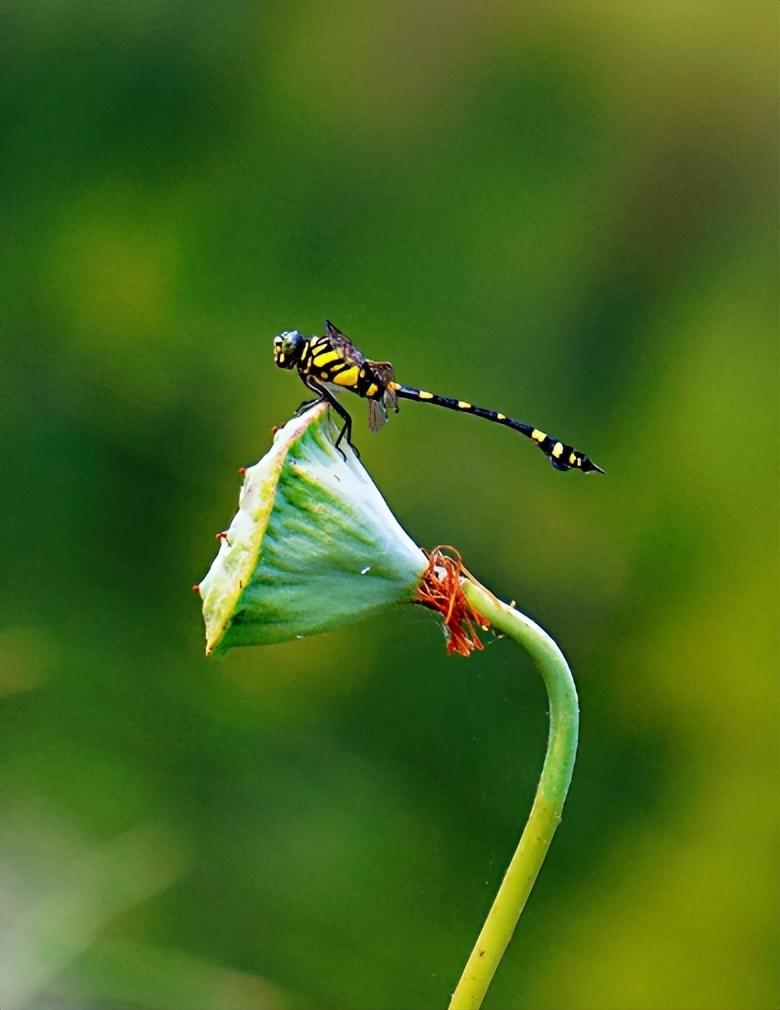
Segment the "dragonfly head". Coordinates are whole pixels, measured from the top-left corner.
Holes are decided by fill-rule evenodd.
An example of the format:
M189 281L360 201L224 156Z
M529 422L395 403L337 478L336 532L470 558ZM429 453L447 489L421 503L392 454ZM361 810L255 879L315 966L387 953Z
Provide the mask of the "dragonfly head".
M288 369L293 368L300 359L307 340L296 330L282 332L282 333L274 337L273 344L274 360L277 366Z

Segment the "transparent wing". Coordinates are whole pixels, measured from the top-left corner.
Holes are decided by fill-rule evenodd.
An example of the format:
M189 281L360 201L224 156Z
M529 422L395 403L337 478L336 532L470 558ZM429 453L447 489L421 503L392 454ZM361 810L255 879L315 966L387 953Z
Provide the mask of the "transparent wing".
M334 348L341 353L343 357L349 364L361 365L366 361L365 357L345 334L340 331L330 320L326 320L326 326L328 338Z
M383 401L387 408L395 410L397 413L398 408L394 385L394 370L391 362L379 362L368 359L364 362L367 368L371 373L376 383L384 392Z
M369 427L372 432L378 431L387 421L387 410L382 400L369 400L369 413L368 417L369 421Z

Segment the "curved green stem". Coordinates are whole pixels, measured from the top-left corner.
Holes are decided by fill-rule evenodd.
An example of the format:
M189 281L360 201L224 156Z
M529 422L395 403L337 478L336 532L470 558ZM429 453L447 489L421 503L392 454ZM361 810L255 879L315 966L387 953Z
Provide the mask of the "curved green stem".
M449 1010L476 1010L480 1007L499 963L511 939L519 917L532 889L562 815L562 810L572 776L577 746L579 717L577 693L571 673L562 652L546 632L527 617L500 601L476 581L465 579L462 587L470 603L485 616L494 628L512 638L530 653L544 680L549 700L550 727L544 764L531 811L517 847L449 1005Z

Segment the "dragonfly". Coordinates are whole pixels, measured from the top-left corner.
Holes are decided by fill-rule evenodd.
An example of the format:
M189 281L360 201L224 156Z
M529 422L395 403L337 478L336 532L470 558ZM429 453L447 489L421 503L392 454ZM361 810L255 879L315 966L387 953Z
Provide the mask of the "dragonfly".
M299 412L318 402L328 401L344 423L335 442L338 449L344 437L353 450L358 453L352 442L352 418L334 394L340 391L350 391L367 400L369 409L368 416L370 430L377 431L386 421L390 410L398 412L398 399L407 399L474 415L517 431L534 443L548 459L554 468L560 471L578 470L584 473L605 473L587 454L535 426L515 419L499 411L397 382L391 362L368 359L329 319L325 321L325 335L306 337L297 330L284 331L273 338L274 364L283 369L296 369L305 386L315 394L315 398L300 405Z

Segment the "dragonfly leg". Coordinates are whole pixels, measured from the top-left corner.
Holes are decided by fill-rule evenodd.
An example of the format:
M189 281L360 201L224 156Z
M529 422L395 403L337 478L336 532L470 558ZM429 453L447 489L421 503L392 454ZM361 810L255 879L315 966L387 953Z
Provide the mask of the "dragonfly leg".
M299 416L304 413L307 409L320 402L325 398L319 395L318 397L304 401L296 408L294 416Z
M343 425L336 439L335 446L346 462L346 455L340 447L341 440L346 436L347 443L352 449L356 456L360 459L360 453L352 441L352 419L349 413L341 404L325 387L320 385L312 376L302 377L304 382L313 392L318 394L317 399L311 402L327 401L343 421Z

